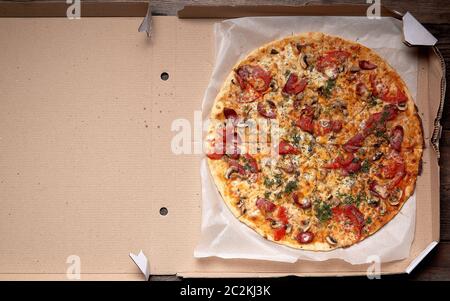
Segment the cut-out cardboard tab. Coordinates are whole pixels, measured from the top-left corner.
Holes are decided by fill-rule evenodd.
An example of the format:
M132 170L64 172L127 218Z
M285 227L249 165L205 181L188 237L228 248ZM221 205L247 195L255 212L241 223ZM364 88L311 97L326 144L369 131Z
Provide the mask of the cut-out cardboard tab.
M404 39L407 44L413 46L434 46L438 40L419 22L418 22L416 18L408 12L403 16L403 29Z

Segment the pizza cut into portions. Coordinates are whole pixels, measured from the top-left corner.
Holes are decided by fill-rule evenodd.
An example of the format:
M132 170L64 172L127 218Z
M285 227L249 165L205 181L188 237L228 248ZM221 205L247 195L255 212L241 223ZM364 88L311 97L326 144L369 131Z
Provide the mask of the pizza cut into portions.
M326 251L355 244L379 230L395 216L413 193L420 168L423 145L422 127L413 100L400 76L376 53L360 44L320 33L305 33L269 43L255 50L234 66L216 98L210 115L211 121L205 143L208 164L215 183L224 201L235 216L266 239L298 249Z

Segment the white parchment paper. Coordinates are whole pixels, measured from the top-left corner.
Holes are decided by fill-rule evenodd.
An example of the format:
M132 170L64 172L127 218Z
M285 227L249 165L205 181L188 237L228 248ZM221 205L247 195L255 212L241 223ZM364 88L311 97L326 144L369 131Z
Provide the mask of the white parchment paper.
M400 21L392 18L382 18L374 21L364 17L250 17L223 21L214 25L215 34L216 60L211 79L204 96L202 107L203 121L207 122L215 98L223 82L233 66L254 49L268 42L301 32L318 31L339 36L362 44L374 50L386 60L397 70L407 84L412 96L416 98L417 80L417 67L418 61L416 49L408 47L402 43L402 25ZM266 240L235 218L223 201L213 181L205 159L201 163L202 201L202 216L201 239L194 252L194 256L199 258L213 256L225 258L239 258L294 262L298 260L311 260L320 261L337 258L353 264L362 264L374 259L369 256L377 255L382 263L407 258L414 236L416 202L414 194L406 203L396 217L379 231L370 237L357 244L345 249L339 249L327 252L314 252L294 249Z

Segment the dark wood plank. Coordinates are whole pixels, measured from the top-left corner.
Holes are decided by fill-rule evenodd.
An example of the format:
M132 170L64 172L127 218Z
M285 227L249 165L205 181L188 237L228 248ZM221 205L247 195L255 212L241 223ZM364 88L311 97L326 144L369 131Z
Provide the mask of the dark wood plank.
M359 0L315 0L313 1L303 0L220 0L150 0L154 13L160 15L176 15L176 12L185 5L270 5L294 5L319 4L340 4L344 3L361 4L365 4L367 1ZM420 1L402 0L383 0L382 4L388 8L403 13L409 11L421 22L439 24L446 23L450 23L450 5L446 5L445 1L437 0L424 0ZM98 2L124 2L124 0L98 0ZM65 0L28 0L29 1L54 1L65 2ZM128 2L141 2L146 0L125 0ZM18 1L23 2L27 0L2 0L5 1Z
M440 151L441 155L440 162L440 204L441 208L440 213L440 235L441 241L450 241L450 130L445 130L442 134L440 142Z
M165 14L174 15L178 9L184 5L190 4L203 5L255 5L256 2L259 5L303 5L306 3L340 4L344 3L365 4L366 1L356 0L326 0L310 1L288 0L259 0L257 1L251 0L184 0L180 1L174 0L151 0L152 6L154 12L158 14ZM396 10L402 13L409 11L418 18L420 22L433 23L450 23L450 5L443 5L442 1L436 0L417 1L403 0L383 0L382 4L388 8Z

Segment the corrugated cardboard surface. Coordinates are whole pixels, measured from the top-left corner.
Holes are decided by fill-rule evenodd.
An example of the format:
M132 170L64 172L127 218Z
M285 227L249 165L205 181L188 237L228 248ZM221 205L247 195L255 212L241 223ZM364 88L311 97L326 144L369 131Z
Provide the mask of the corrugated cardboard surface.
M278 263L263 261L210 259L198 260L193 258L193 250L200 233L200 184L198 155L173 155L170 148L171 124L174 119L183 118L193 122L194 110L200 110L202 96L209 79L214 60L212 29L213 20L179 19L175 17L154 17L153 35L151 40L136 31L142 18L84 18L70 21L62 18L21 19L17 18L0 19L0 40L5 41L0 58L0 200L0 279L64 279L69 255L79 255L83 279L142 279L138 269L128 257L128 253L143 250L150 262L151 274L178 274L182 276L222 276L341 275L365 274L366 266L354 266L338 260L323 262ZM439 103L440 80L442 72L439 59L431 52L423 52L421 57L417 103L424 123L426 143L423 172L417 183L417 219L415 239L409 259L382 265L382 273L402 273L408 265L431 241L439 239L439 174L436 155L428 143ZM160 77L161 72L169 72L169 80L163 81ZM160 207L168 207L167 217L159 214Z

